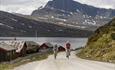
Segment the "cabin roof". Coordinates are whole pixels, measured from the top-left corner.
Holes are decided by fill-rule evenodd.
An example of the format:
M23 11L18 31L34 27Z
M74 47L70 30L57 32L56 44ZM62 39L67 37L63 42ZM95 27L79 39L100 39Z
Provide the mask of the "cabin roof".
M63 48L65 47L62 46L58 46L59 49L60 47Z
M10 46L15 47L16 48L16 52L20 52L23 48L25 41L3 41Z
M44 44L48 46L49 47L53 47L53 44L49 43L50 42L46 42L41 45L43 45Z
M3 42L0 43L0 48L1 48L7 51L14 50L16 50L16 48L9 45Z
M30 45L35 45L39 46L39 44L33 41L27 41L25 42L27 46Z
M35 42L31 41L4 41L4 43L5 43L9 46L13 47L17 50L15 51L19 53L19 51L20 53L22 49L23 49L25 42L28 48L29 45L33 46L34 45L40 46ZM7 48L9 48L8 46Z
M27 41L25 42L27 47L26 50L35 49L39 47L40 45L38 43L31 41Z

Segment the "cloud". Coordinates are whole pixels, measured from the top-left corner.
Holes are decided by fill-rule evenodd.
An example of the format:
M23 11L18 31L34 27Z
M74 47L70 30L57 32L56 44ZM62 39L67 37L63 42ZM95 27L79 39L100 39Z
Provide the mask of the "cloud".
M30 15L32 12L34 10L41 6L43 6L49 1L47 0L42 1L44 0L0 0L0 10L6 11L9 12L21 13L22 14Z
M33 13L31 12L39 7L37 6L38 7L33 6L35 7L31 6L24 6L14 5L16 6L12 5L6 5L8 6L3 7L5 6L1 6L1 9L4 11L12 12L17 13L26 14L27 15Z
M7 5L18 4L23 4L28 2L32 0L0 0L2 6L3 5Z
M19 13L24 14L31 14L33 10L34 10L41 6L43 6L50 0L0 0L0 10L11 12ZM75 0L73 1L77 1L81 3L91 5L96 7L105 8L111 8L115 9L115 0Z
M80 2L81 3L90 5L101 8L105 8L109 9L110 8L115 9L115 0L74 0Z

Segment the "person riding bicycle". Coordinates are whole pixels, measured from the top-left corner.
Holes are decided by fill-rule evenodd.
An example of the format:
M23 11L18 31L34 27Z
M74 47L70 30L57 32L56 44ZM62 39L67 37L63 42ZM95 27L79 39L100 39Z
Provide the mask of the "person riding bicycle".
M70 45L69 41L67 41L66 46L66 57L69 59L70 54L71 50L71 43Z
M54 55L55 60L56 59L58 51L58 47L57 44L53 47Z

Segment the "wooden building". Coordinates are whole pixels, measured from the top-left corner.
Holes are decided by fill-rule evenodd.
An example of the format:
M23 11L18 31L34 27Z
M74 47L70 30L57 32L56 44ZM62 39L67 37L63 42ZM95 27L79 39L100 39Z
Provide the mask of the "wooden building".
M40 46L39 51L42 52L52 51L53 49L53 45L51 43L47 42L45 43L44 43Z
M27 47L26 50L27 53L32 53L40 51L39 50L40 45L38 43L31 41L27 41L25 42Z
M9 61L16 58L16 48L8 45L6 43L2 42L1 44L0 42L0 62L5 61Z
M59 52L61 52L65 51L65 48L63 46L59 46L58 49Z
M19 56L24 56L28 53L33 53L38 51L39 50L39 46L36 42L30 41L10 41L8 42L9 41L5 42L11 46L15 47L16 48L16 52L19 58Z
M19 57L26 56L27 53L31 53L32 52L33 53L38 51L39 50L39 46L36 42L30 41L3 41L5 42L1 42L0 45L0 61L8 61Z
M25 42L26 41L5 41L6 45L7 43L8 45L16 48L16 57L19 57L27 55L26 54L26 50L27 46Z

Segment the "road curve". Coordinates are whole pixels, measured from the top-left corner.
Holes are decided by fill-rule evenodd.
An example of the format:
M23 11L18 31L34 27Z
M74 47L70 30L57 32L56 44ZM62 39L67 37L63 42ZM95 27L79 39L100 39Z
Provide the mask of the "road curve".
M83 59L81 59L75 56L75 52L72 52L69 61L65 56L65 52L61 53L59 53L57 58L56 61L53 57L53 55L49 56L49 58L45 60L41 61L32 62L27 64L23 65L20 66L15 68L14 70L115 70L115 64L109 63L100 62L87 60Z

